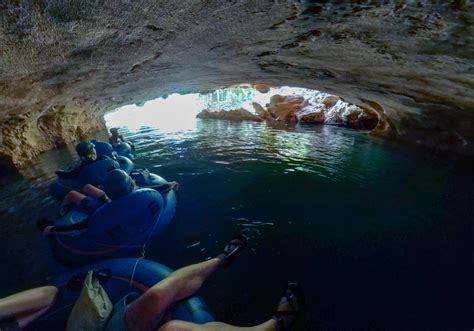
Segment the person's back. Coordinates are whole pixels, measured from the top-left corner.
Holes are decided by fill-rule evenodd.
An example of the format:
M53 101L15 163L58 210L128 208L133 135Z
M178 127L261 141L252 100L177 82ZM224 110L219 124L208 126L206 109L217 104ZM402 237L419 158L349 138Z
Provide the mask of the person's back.
M97 159L97 155L94 146L95 145L88 141L83 141L76 145L76 148L75 148L80 160L79 164L70 168L66 170L58 169L56 172L57 175L62 178L69 179L77 178L80 174L83 168L88 165L96 161Z
M107 156L104 155L91 162L88 162L82 165L78 178L81 185L90 184L99 187L103 186L107 173L115 169L120 169L120 166L118 162Z

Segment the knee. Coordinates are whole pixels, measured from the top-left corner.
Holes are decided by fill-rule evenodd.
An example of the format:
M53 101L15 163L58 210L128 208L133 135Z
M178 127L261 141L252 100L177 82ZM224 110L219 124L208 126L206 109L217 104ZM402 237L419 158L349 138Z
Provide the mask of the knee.
M57 295L58 291L58 289L54 286L45 286L38 289L39 293L43 299L45 305L51 305L54 301Z
M162 325L158 330L159 331L186 331L197 330L194 328L195 324L183 321L177 320L172 320Z
M90 184L87 184L83 186L82 189L83 192L88 192L95 189L95 187L94 186Z
M71 200L70 199L78 192L71 190L73 191L70 191L66 194L65 199Z

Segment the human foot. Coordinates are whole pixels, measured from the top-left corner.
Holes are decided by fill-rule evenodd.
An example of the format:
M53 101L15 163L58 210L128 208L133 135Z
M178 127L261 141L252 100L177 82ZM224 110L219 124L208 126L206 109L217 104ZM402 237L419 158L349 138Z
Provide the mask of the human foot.
M277 309L275 313L272 318L277 321L277 331L284 331L291 330L302 311L303 311L305 302L305 297L303 292L301 288L295 283L288 283L282 295L278 304Z
M232 262L236 255L238 253L246 247L248 239L245 235L241 234L240 234L233 237L224 248L223 252L216 257L220 259L223 261L223 266L226 267Z

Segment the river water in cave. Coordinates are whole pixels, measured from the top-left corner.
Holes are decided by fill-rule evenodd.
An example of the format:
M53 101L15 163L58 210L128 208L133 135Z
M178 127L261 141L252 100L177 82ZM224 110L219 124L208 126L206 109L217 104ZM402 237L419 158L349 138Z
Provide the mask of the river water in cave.
M250 238L249 248L227 269L217 272L200 292L218 320L245 326L260 322L271 316L282 287L289 281L298 281L307 293L307 308L298 325L300 330L357 327L410 327L439 328L467 326L472 320L472 237L474 172L458 157L437 155L427 150L399 145L355 131L335 126L298 126L294 128L276 128L263 123L196 120L188 122L184 127L163 129L158 123L122 127L122 133L136 144L135 165L181 183L176 217L166 232L148 246L146 256L174 268L196 262L218 253L229 237L237 233L246 233ZM1 180L0 209L2 228L0 235L3 251L1 255L0 296L47 282L47 277L62 269L51 257L47 243L36 230L35 222L44 208L56 208L57 203L48 197L46 184L54 178L54 169L73 162L73 145L42 154L34 164L15 177ZM124 125L112 117L107 118L109 126Z

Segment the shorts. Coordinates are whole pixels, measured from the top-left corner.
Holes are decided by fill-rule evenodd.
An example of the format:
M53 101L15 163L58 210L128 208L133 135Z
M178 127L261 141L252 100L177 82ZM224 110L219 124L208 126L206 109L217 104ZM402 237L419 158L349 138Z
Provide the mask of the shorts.
M125 312L128 305L135 300L141 295L135 292L131 292L126 295L115 304L113 310L112 314L105 328L105 331L126 331L128 330L125 323Z
M78 209L82 212L83 212L89 215L93 214L97 209L101 207L104 203L97 200L97 199L90 197L85 197L85 198L81 200L80 204L78 205Z

